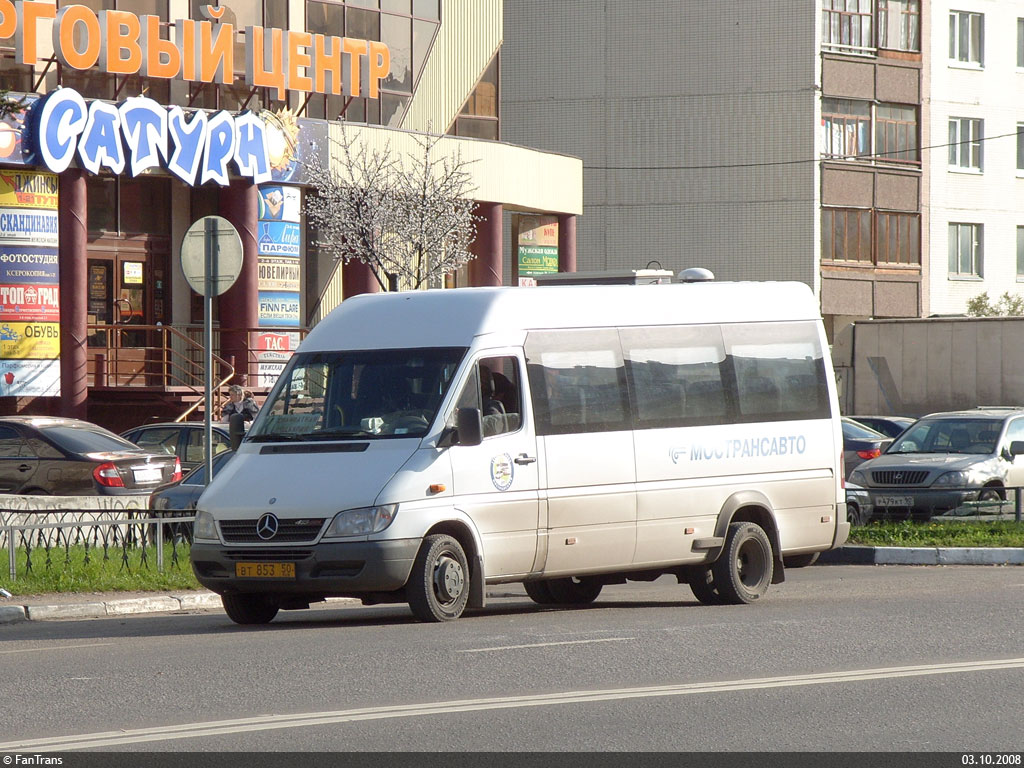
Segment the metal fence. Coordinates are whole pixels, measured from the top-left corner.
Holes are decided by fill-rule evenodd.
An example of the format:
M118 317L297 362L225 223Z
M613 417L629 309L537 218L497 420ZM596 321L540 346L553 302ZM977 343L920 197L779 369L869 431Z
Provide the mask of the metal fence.
M120 571L130 571L134 568L154 568L161 573L168 566L166 549L170 549L170 568L187 567L194 515L168 517L146 511L113 513L102 510L55 510L57 511L7 512L0 514L0 551L7 549L9 578L12 582L17 579L19 558L27 576L38 570L69 567L80 559L86 565L98 559L106 563L116 562Z
M977 522L996 521L1011 521L1021 525L1024 500L1024 487L994 487L981 489L960 487L938 489L902 485L860 489L848 494L848 503L851 497L856 501L869 504L871 508L869 520L956 520Z

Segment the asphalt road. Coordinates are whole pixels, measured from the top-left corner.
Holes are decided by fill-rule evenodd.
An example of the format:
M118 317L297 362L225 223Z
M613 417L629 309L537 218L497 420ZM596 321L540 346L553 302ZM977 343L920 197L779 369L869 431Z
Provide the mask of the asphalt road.
M817 566L793 571L756 606L705 607L671 580L607 588L594 605L574 610L539 608L517 586L497 587L487 609L455 622L431 625L414 622L406 606L346 607L282 613L271 625L254 629L235 626L220 612L22 623L0 626L0 752L55 750L226 752L327 751L949 751L1020 752L1024 747L1024 652L1020 608L1024 594L1024 567Z

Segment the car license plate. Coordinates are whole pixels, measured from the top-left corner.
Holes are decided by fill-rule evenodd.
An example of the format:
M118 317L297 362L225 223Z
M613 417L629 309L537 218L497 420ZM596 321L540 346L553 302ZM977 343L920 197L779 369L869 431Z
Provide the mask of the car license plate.
M236 564L236 577L243 578L284 578L295 579L295 563L272 563L240 562Z
M910 496L899 496L881 495L876 497L874 502L876 506L885 507L909 507L913 506L913 498Z
M162 477L162 471L158 468L146 468L142 469L133 469L133 476L136 483L140 483L159 482Z

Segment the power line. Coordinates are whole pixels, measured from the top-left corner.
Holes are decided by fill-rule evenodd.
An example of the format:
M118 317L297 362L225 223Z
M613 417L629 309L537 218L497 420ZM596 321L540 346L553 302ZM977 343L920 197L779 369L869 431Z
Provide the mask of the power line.
M752 168L793 165L846 160L862 160L883 159L889 156L897 155L906 155L910 150L898 150L896 151L872 154L834 155L818 158L756 163L720 164L710 165L670 165L648 166L597 166L584 164L584 169L613 171L618 170L639 170L646 171L669 170L706 170ZM950 142L921 147L919 151L947 148L951 146L959 146L974 142ZM1024 130L981 138L979 142L989 141L1024 134Z

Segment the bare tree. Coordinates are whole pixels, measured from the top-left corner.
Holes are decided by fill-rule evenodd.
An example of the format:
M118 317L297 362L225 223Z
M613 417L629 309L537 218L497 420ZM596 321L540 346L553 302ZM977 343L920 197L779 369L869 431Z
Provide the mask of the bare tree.
M383 290L390 290L395 285L415 290L435 283L473 258L468 248L475 236L477 218L472 212L474 186L461 155L439 157L436 151L441 135L416 135L419 153L403 158L392 151L390 141L383 150L368 148L343 127L342 138L332 142L336 157L332 165L315 155L307 166L307 177L316 194L308 195L305 208L309 222L316 231L317 245L347 263L354 258L367 264Z

